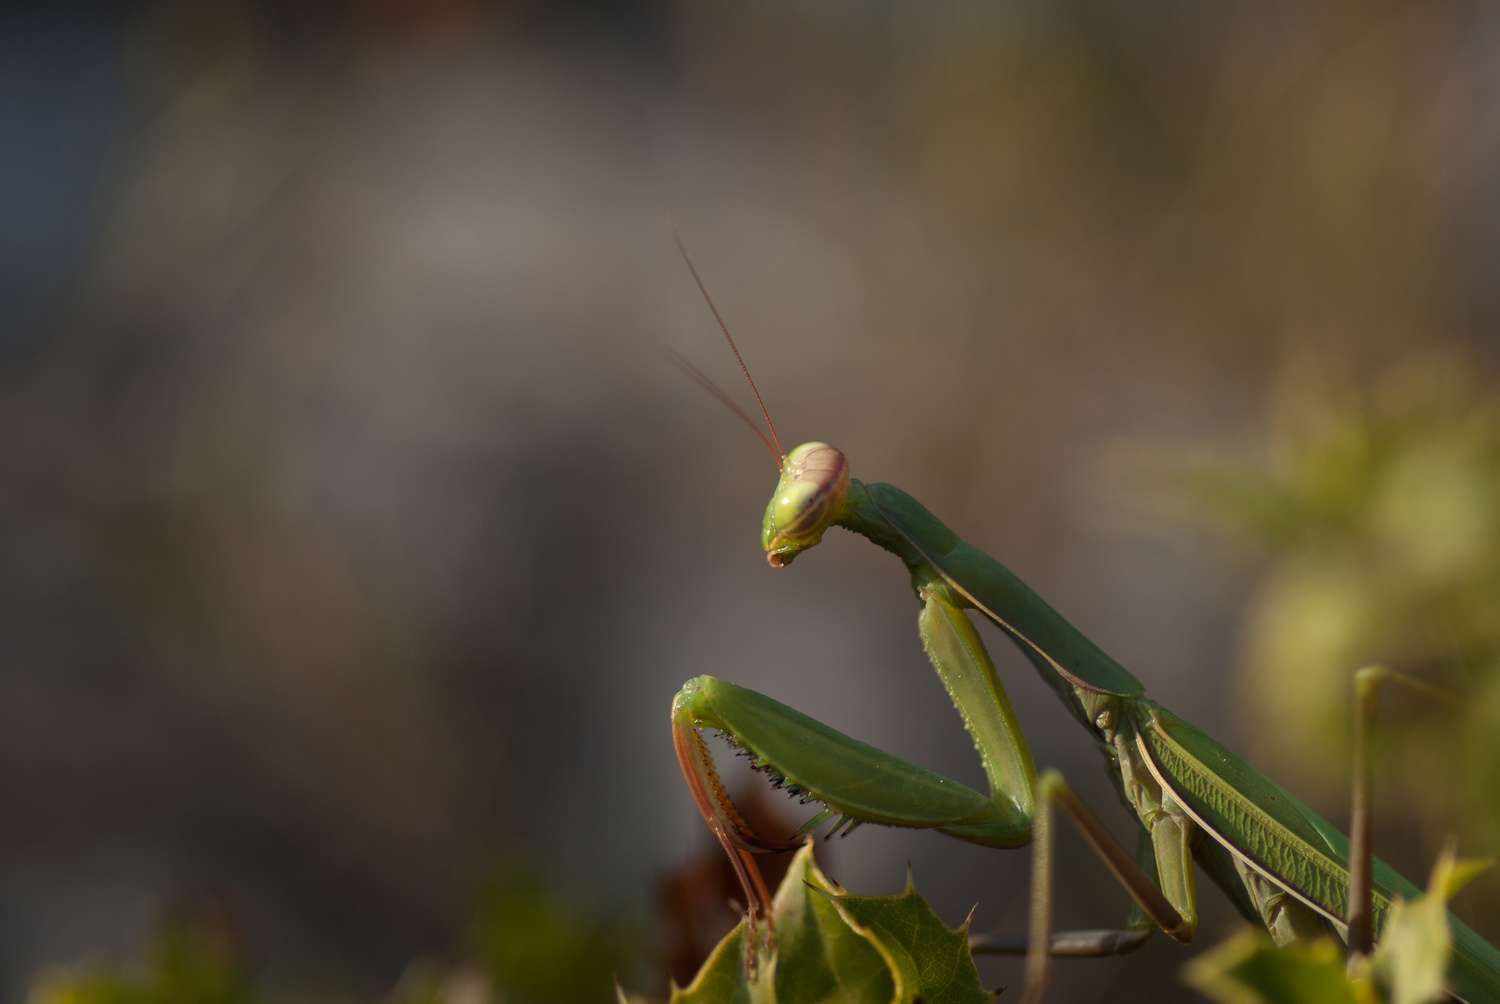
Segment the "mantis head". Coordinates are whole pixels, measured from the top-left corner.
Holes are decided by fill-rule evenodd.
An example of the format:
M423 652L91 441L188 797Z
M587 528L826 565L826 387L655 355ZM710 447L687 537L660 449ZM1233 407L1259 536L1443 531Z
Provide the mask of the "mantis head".
M764 514L762 540L768 563L779 569L790 563L799 553L816 545L827 528L842 515L849 486L849 464L842 451L823 442L809 442L796 447L782 460L778 484Z
M787 453L782 446L770 413L731 334L679 236L673 232L677 247L736 359L756 399L765 422L765 431L710 379L680 355L672 354L678 364L754 432L773 456L781 476L764 515L762 541L769 565L778 569L790 563L797 554L819 543L825 530L843 516L850 481L847 460L843 452L823 442L807 442Z

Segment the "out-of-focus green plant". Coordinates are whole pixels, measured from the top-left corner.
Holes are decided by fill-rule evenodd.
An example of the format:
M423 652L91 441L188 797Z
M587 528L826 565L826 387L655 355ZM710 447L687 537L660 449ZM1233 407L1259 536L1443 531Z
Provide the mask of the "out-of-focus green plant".
M1297 359L1273 398L1269 460L1262 464L1209 461L1177 466L1200 515L1235 534L1269 562L1249 614L1236 707L1248 719L1257 757L1276 775L1296 778L1299 791L1330 804L1348 792L1353 668L1376 661L1425 678L1460 695L1460 709L1387 698L1375 735L1376 803L1411 805L1411 818L1461 834L1465 848L1500 848L1500 595L1500 398L1469 359L1437 354L1407 361L1364 384Z
M494 993L489 980L476 969L465 967L451 969L429 962L420 962L411 966L403 976L396 988L384 1000L384 1004L498 1004L500 998Z
M1449 847L1435 865L1426 895L1412 902L1397 900L1393 905L1379 945L1370 961L1369 975L1375 985L1392 1004L1414 1004L1443 998L1444 973L1453 947L1452 936L1447 917L1447 904L1456 893L1492 864L1489 860L1458 860Z
M627 978L640 951L620 926L586 913L561 899L539 876L524 872L511 872L494 879L482 892L469 938L476 963L499 997L510 1004L569 1004L576 1001L610 999L616 978Z
M1376 1004L1369 988L1357 988L1346 975L1343 949L1331 938L1277 949L1262 930L1246 928L1229 940L1193 960L1184 969L1185 980L1209 997L1225 1004Z
M642 951L621 925L572 905L537 873L513 868L483 887L469 932L470 961L460 964L417 961L383 1000L388 1004L541 1004L609 999L616 978L631 979ZM156 932L144 963L131 967L79 966L45 974L33 983L27 1004L253 1004L270 998L255 985L238 956L227 928L196 915L171 916ZM324 995L299 995L297 1001L344 1000Z
M1330 938L1276 949L1263 931L1249 929L1189 963L1184 972L1187 981L1212 998L1229 1004L1420 1004L1447 999L1442 984L1453 944L1447 918L1447 901L1491 862L1456 860L1450 848L1436 862L1426 895L1411 902L1396 900L1375 954L1349 970L1341 947Z
M908 1004L917 1000L955 1004L989 1002L994 998L983 989L968 946L967 921L955 930L945 926L909 882L899 896L865 897L849 894L827 879L814 865L811 845L806 845L797 854L774 898L775 952L759 949L753 973L749 971L743 921L720 942L692 983L685 989L672 988L671 1004L765 1004L837 1001L852 1004Z
M37 982L29 996L29 1004L247 1004L258 999L247 976L237 958L230 938L220 928L176 917L162 926L154 939L145 965L137 972L101 967L82 967L45 976Z

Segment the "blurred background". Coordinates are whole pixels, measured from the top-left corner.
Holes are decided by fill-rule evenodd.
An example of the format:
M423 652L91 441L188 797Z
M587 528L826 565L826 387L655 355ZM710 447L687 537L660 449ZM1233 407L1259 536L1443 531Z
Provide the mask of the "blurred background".
M889 556L844 533L781 574L766 568L757 534L774 473L761 446L666 360L672 347L749 400L670 238L679 227L790 441L825 438L849 452L855 477L896 482L1021 575L1144 681L1153 696L1225 741L1341 824L1347 817L1351 671L1374 659L1462 693L1460 712L1392 694L1379 747L1377 850L1420 883L1448 833L1471 855L1500 850L1500 397L1497 393L1500 228L1500 12L1484 4L1095 2L548 5L384 2L331 5L211 2L47 7L0 20L0 412L3 416L0 611L0 998L37 1000L600 1000L614 979L650 994L733 922L710 839L680 782L667 731L671 696L687 677L709 672L768 693L867 741L979 784L971 745L921 654L907 579ZM899 891L909 861L920 890L955 924L977 900L976 931L1021 929L1029 858L873 826L831 847L825 870L856 891ZM1040 764L1061 766L1122 837L1132 832L1089 742L1011 647L987 633ZM1191 949L1158 938L1133 957L1061 966L1054 1000L1193 1000L1177 974ZM1128 903L1069 835L1057 920L1075 928L1113 925ZM1454 904L1483 934L1500 935L1500 878L1485 876ZM1239 921L1206 882L1201 946L1217 944ZM987 960L988 983L1018 985L1018 964Z

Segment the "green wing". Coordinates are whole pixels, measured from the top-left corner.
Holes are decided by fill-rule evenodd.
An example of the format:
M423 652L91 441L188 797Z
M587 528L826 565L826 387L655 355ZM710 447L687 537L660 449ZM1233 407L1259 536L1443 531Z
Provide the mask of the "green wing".
M1142 700L1143 715L1137 723L1143 749L1172 794L1217 838L1341 925L1347 915L1349 839L1337 827L1202 732L1155 703ZM1500 951L1449 913L1455 953L1448 970L1451 990L1471 1002L1500 1002ZM1373 862L1373 922L1378 936L1394 897L1413 899L1423 894L1419 888L1377 857Z
M891 485L878 483L863 485L873 505L892 529L945 578L955 591L1012 637L1034 663L1056 671L1074 685L1103 693L1132 697L1145 693L1142 683L1091 641L998 561L962 540L908 494Z
M1148 757L1175 796L1215 835L1331 918L1341 923L1347 912L1347 840L1334 827L1279 786L1199 730L1153 702L1142 701L1143 714L1137 724ZM1378 860L1375 865L1375 924L1378 931L1393 894L1419 896L1420 890Z

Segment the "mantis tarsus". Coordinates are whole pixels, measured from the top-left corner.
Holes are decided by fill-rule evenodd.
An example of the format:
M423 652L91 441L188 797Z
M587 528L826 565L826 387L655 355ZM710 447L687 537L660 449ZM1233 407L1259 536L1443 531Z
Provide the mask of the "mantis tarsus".
M679 248L758 400L769 436L731 402L724 403L756 431L777 459L780 478L764 515L762 541L769 564L780 569L817 544L831 525L855 532L902 560L921 607L917 622L924 649L974 741L989 785L988 795L848 737L766 696L706 675L687 682L673 700L672 727L678 759L699 810L730 858L746 892L750 922L769 917L769 896L754 855L788 849L796 843L767 840L747 827L722 786L700 728L716 729L780 786L824 807L799 833L831 821L845 832L863 823L930 829L980 845L1011 849L1035 842L1031 922L1027 939L992 943L989 950L1026 955L1027 998L1041 996L1049 957L1123 954L1141 945L1157 927L1183 943L1193 938L1197 923L1195 864L1254 922L1263 924L1279 945L1333 931L1356 953L1366 954L1379 936L1393 897L1417 897L1421 890L1369 853L1367 776L1362 741L1356 743L1354 841L1214 740L1145 696L1143 685L997 561L959 538L911 496L891 485L853 480L843 452L815 441L786 451L728 330L679 239ZM1055 770L1038 773L1001 681L965 610L977 611L1008 635L1097 745L1123 800L1142 823L1135 853L1126 850L1098 823ZM1051 819L1060 808L1131 896L1134 905L1121 929L1054 933L1050 929ZM1454 950L1447 977L1450 993L1473 1004L1500 1004L1500 951L1450 914ZM1357 674L1358 736L1368 729L1381 683L1405 678L1374 669Z

